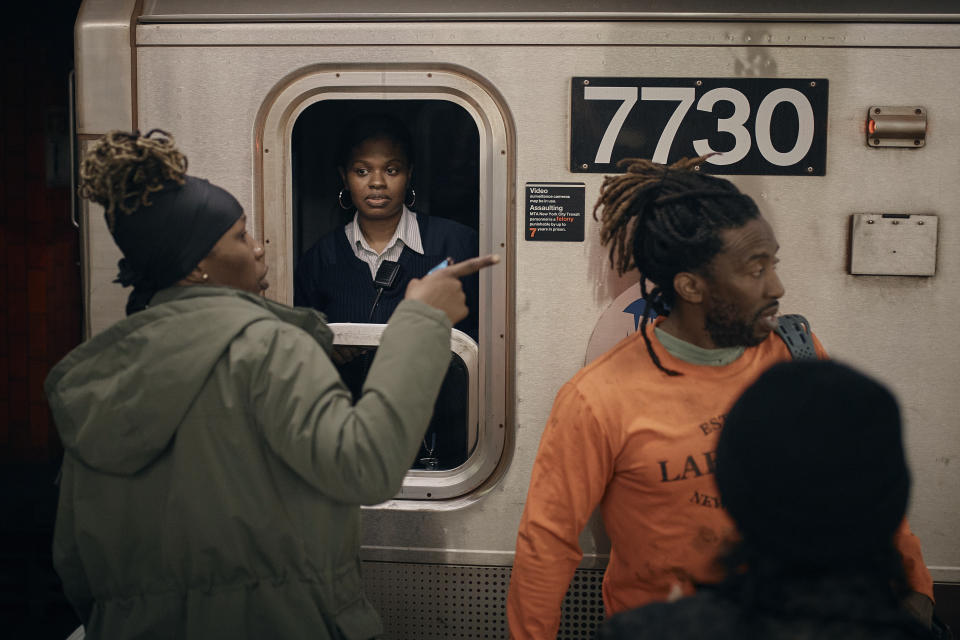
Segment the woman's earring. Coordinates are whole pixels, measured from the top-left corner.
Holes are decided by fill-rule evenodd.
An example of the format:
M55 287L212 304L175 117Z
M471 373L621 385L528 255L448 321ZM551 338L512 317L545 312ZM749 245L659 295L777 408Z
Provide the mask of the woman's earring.
M202 281L206 282L209 278L209 276L207 273L203 273L201 277Z
M415 191L413 187L409 187L409 194L410 192L411 199L409 203L405 203L407 207L412 207L414 204L416 200L416 196Z
M349 190L345 189L340 189L338 196L338 201L339 205L342 209L347 210L351 209L351 204L344 204L343 197L345 193L349 196Z

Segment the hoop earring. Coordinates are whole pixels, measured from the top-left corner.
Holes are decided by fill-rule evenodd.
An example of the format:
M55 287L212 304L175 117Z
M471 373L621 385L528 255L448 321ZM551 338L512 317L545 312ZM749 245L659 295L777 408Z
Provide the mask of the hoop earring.
M408 208L413 206L416 200L415 188L410 187L409 191L411 196L411 200L409 203L405 203L405 204Z
M352 201L350 205L345 205L343 200L344 192L349 196L349 189L341 189L338 194L338 201L339 205L342 209L347 210L351 209Z

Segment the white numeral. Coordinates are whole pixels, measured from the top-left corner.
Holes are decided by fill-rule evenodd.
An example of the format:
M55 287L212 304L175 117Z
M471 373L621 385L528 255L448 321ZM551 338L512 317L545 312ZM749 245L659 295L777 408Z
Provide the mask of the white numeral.
M712 112L716 102L725 101L734 105L734 112L729 118L717 119L717 131L730 133L734 136L735 142L734 147L728 151L721 151L719 155L710 158L706 161L715 165L730 165L743 159L748 153L751 147L751 138L748 130L743 126L750 115L750 105L748 99L739 91L725 87L721 87L709 91L702 96L698 102L697 107L700 111ZM693 141L693 146L698 155L705 155L716 152L705 138Z
M789 88L781 88L772 91L761 101L756 114L754 135L759 153L770 163L779 166L789 166L800 162L810 150L814 137L814 112L809 100L802 92ZM691 143L697 155L718 154L708 159L709 163L722 166L737 163L747 156L752 146L751 134L745 126L751 112L750 101L741 91L727 87L718 87L703 94L697 103L697 110L712 113L717 102L729 102L735 108L731 116L717 120L717 132L728 133L734 137L734 146L726 151L713 150L705 137ZM695 99L696 93L694 87L640 87L640 101L676 101L678 104L662 130L651 160L656 163L666 164L679 128ZM638 100L638 87L619 86L615 87L585 86L584 100L616 100L622 102L608 125L598 147L594 162L600 164L610 164L613 149L628 115ZM772 117L777 105L788 102L795 108L798 119L798 130L796 143L790 151L782 152L774 147L771 136Z
M799 162L808 152L812 145L814 134L814 116L812 107L806 96L797 90L789 88L781 88L773 91L765 97L758 108L756 118L755 131L757 146L764 158L771 163L778 166L788 166ZM785 153L780 152L773 146L770 134L772 115L776 106L783 102L788 102L795 107L798 118L798 137L793 149Z
M693 102L695 97L695 89L691 87L687 88L675 87L643 87L641 91L641 101L678 101L678 105L663 129L652 158L654 163L666 164L674 139L682 121Z
M624 122L632 107L636 104L638 92L636 87L602 87L586 86L584 90L584 100L620 100L622 103L608 125L599 145L594 162L599 163L610 163L613 147L619 135Z

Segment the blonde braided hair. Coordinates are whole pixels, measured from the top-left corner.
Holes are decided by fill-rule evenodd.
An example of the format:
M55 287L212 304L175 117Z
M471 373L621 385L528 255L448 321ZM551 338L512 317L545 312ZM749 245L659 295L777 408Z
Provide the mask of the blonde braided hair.
M163 189L166 183L173 182L183 186L187 165L187 157L175 148L173 137L163 130L153 129L143 136L138 132L111 131L103 136L84 156L80 169L79 196L101 204L104 208L109 229L113 231L118 210L125 214L130 214L140 207L150 205L149 195Z

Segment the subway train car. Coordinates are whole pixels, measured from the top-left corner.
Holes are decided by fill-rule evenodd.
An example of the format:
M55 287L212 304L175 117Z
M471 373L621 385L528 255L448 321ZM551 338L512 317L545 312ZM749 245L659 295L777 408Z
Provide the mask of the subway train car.
M454 333L450 382L439 402L449 404L430 448L449 452L447 465L415 464L395 499L363 510L364 585L393 638L506 638L505 601L516 535L537 446L556 392L584 363L635 330L636 278L611 271L591 213L604 175L615 172L618 158L641 156L660 162L718 151L701 169L728 177L756 200L781 241L782 310L805 315L830 353L889 383L902 401L914 489L909 515L940 593L955 595L960 578L960 393L960 359L953 325L960 312L960 7L934 2L728 2L724 12L707 0L656 0L415 2L274 0L85 0L76 23L75 132L78 153L109 129L167 129L190 160L190 171L235 193L247 213L249 229L265 246L271 277L270 298L292 304L294 270L303 252L341 220L335 154L338 131L354 113L390 112L409 126L416 144L416 211L465 223L478 231L480 253L499 252L504 263L480 274L477 337ZM92 336L122 317L127 292L114 282L119 255L97 206L76 202L76 221L82 235L86 332ZM604 616L599 587L610 546L596 517L580 537L584 557L565 602L561 637L590 638ZM336 334L340 345L374 350L382 325L340 325Z

